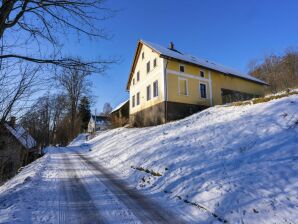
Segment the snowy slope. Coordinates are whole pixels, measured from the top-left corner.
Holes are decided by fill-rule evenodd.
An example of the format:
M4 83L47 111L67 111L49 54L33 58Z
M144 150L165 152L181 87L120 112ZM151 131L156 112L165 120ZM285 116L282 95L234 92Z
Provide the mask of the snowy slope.
M209 211L225 219L231 223L298 223L298 94L265 103L235 107L221 106L214 107L180 121L149 128L134 128L130 129L122 128L104 132L89 142L92 149L92 158L96 157L100 161L127 176L131 182L138 183L140 189L153 192L165 192L165 197L174 198L178 201L186 200L185 211L191 212L195 216L198 208L188 202L195 203ZM131 168L131 166L152 170L161 174L161 177L155 177L148 173Z
M57 219L69 214L65 213L63 205L67 203L61 190L68 179L73 177L78 178L85 187L96 206L108 220L120 220L114 217L127 217L122 223L132 223L126 220L135 220L124 205L118 201L117 197L102 186L91 170L78 159L72 160L73 166L63 164L63 153L78 152L83 153L138 188L142 192L177 214L183 214L190 223L223 223L225 220L230 223L298 223L298 94L292 96L253 105L237 106L219 106L208 109L182 120L155 127L143 128L121 128L102 132L92 140L86 142L86 135L81 135L72 142L68 148L47 148L47 154L25 168L15 177L0 187L0 223L57 223ZM76 215L70 214L74 221Z

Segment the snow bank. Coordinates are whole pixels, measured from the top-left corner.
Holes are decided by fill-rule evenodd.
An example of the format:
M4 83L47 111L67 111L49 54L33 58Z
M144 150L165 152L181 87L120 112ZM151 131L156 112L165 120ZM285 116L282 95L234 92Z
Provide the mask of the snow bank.
M92 149L92 157L124 175L139 188L153 193L160 192L167 198L171 198L185 204L185 211L198 217L198 210L203 210L208 213L224 218L230 223L298 223L298 94L283 98L255 105L235 106L217 106L201 112L182 120L155 127L141 128L121 128L104 132L88 142ZM211 220L200 220L204 223L209 223ZM151 171L162 175L152 175ZM202 209L192 206L196 204Z

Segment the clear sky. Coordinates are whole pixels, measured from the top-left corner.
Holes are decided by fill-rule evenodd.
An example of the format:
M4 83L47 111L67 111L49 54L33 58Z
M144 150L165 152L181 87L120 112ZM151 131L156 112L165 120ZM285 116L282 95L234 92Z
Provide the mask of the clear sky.
M112 66L104 76L93 75L91 79L93 83L93 93L96 101L93 110L101 111L104 103L109 101L113 107L129 98L125 88L137 41L141 39L167 46L173 41L176 49L198 57L205 58L236 69L243 72L247 72L249 62L254 59L260 60L267 54L274 53L281 54L287 47L298 47L298 0L179 0L107 0L107 6L120 11L114 17L98 25L106 28L114 37L108 41L92 41L83 38L79 43L68 48L69 53L89 58L114 56L121 57L121 62Z

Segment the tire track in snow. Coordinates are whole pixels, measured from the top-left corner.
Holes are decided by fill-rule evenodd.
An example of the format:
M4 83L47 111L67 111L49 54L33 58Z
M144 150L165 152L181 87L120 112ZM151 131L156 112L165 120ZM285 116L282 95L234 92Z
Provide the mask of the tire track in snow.
M93 161L87 157L81 154L77 153L78 156L83 160L85 164L91 168L96 176L126 207L143 223L173 223L177 224L182 223L186 223L181 218L169 213L169 212L159 206L151 200L145 196L133 189L127 186L124 181L115 175L110 172L105 168L99 164Z
M78 177L75 171L73 168L73 164L69 158L66 153L61 155L63 160L64 166L64 170L67 174L67 178L60 180L61 186L61 192L64 196L59 203L59 223L68 223L66 224L73 223L91 224L102 223L106 223L104 219L100 215L97 209L92 200L92 199L84 185Z

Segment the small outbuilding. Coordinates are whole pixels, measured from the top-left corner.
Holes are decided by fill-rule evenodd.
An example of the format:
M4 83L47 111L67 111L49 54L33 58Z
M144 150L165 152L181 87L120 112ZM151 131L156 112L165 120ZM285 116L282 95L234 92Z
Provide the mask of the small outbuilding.
M15 118L11 118L10 122L0 124L0 182L1 182L15 175L21 167L26 165L31 162L38 157L39 153L36 142L32 136L31 136L27 130L20 125L15 125Z
M127 125L129 122L129 100L127 100L121 103L110 112L111 118L111 122L113 127L121 127Z
M105 130L109 128L110 126L109 117L100 115L99 116L93 115L92 114L89 122L88 125L88 133L93 133L100 130Z

